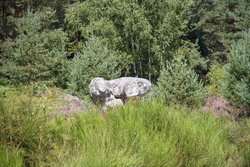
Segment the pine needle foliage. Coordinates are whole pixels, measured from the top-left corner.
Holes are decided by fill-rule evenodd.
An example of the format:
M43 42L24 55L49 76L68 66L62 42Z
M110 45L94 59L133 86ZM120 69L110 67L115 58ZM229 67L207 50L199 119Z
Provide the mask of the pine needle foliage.
M203 99L205 93L202 82L198 80L198 76L188 65L185 61L177 60L176 60L169 62L168 60L166 63L166 67L162 70L159 78L157 83L158 87L157 94L158 94L164 98L168 104L171 103L181 103L191 105Z
M84 94L88 94L88 84L89 86L91 80L95 77L101 77L105 79L112 79L117 77L120 75L121 69L118 67L119 63L119 56L112 52L104 45L102 43L98 38L94 37L91 37L85 44L81 50L72 60L69 66L69 80L68 84L70 92L81 97Z
M224 74L222 66L218 63L214 62L210 67L210 69L207 75L208 82L209 82L206 88L210 94L217 95L215 96L220 96L222 95L219 88L220 86L221 81L224 79Z
M243 31L245 31L249 28L250 24L250 4L249 0L196 0L193 7L190 22L190 33L189 35L190 39L195 41L197 38L199 41L199 46L201 47L202 55L209 57L210 60L216 60L221 63L225 63L227 59L227 55L230 51L230 46L234 41L239 39L243 37L244 35Z
M233 102L240 102L246 104L250 107L250 30L248 30L245 34L244 38L240 40L235 42L231 47L230 53L228 56L228 64L225 65L224 68L225 79L221 85L221 91L224 96L229 99Z
M39 12L33 13L32 11L28 11L25 17L19 18L12 18L12 20L15 24L15 29L17 36L15 39L9 39L0 47L2 54L0 61L2 65L0 68L0 76L9 79L9 82L13 84L26 84L31 82L40 81L45 81L50 84L62 85L65 79L63 72L66 59L66 55L65 44L67 40L66 34L60 29L55 29L51 30L50 28L55 21L54 18L54 11L50 10L46 10Z

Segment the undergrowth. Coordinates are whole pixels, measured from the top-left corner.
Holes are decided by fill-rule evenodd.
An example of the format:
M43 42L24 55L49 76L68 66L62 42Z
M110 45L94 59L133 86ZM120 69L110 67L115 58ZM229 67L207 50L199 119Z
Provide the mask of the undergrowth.
M106 167L120 167L127 166L131 167L164 166L191 166L189 167L208 166L218 167L225 166L249 166L250 141L249 136L250 123L249 119L237 122L221 117L217 118L209 112L201 113L195 109L191 109L183 106L167 106L163 103L156 100L150 101L146 100L136 103L130 103L123 106L111 109L105 112L99 111L93 107L91 111L85 111L79 114L66 116L51 114L53 107L55 97L51 95L45 95L46 97L33 96L29 93L26 94L19 90L13 89L5 89L9 92L2 93L0 101L0 120L1 124L0 135L0 166L79 166L93 167L97 166Z

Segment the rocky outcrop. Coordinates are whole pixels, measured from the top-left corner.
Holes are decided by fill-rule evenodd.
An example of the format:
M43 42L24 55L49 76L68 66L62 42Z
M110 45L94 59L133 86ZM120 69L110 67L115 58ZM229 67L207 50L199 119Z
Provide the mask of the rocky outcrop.
M146 95L151 89L151 83L149 80L141 78L131 77L124 77L112 80L106 80L102 78L98 77L93 79L92 78L91 84L90 82L89 89L90 95L94 102L95 104L99 99L101 102L102 106L110 106L123 104L128 98L137 96L142 97Z

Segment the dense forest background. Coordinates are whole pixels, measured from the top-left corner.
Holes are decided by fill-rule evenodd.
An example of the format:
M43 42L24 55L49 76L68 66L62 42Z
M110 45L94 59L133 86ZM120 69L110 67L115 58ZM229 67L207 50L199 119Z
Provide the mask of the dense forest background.
M87 88L91 79L98 76L108 79L124 76L132 76L146 78L164 89L172 89L173 86L180 87L181 82L188 82L184 85L190 84L190 89L198 84L208 85L209 93L222 95L234 102L239 102L249 105L250 101L249 54L250 0L185 0L181 1L177 0L148 0L144 1L136 0L123 1L109 0L64 0L60 1L18 0L2 0L1 6L0 39L1 43L0 50L0 81L1 85L15 84L27 84L33 82L42 82L50 86L55 86L70 90L75 95L87 94ZM176 74L180 75L180 82L167 85L162 85L166 81L177 80ZM181 81L186 77L188 81Z
M113 167L132 166L136 167L175 166L250 167L250 4L250 0L0 0L0 166L90 166ZM89 96L88 84L95 76L110 79L124 76L141 77L152 81L152 89L145 99L135 102L130 100L124 105L104 110L93 104Z
M144 77L156 84L158 79L162 81L157 83L163 89L172 89L173 86L178 87L184 78L189 78L186 85L190 84L191 89L196 84L208 85L209 93L222 95L234 102L239 102L249 105L250 101L249 74L249 52L250 2L246 0L194 0L163 0L159 1L153 0L142 1L138 0L121 1L111 0L64 0L60 1L18 0L1 0L1 6L0 39L1 43L0 50L0 84L5 85L12 84L16 85L34 82L42 82L47 85L60 87L67 90L76 95L81 96L88 93L87 87L91 79L98 76L108 79L124 76ZM176 74L181 74L179 82L161 86L166 81L176 79Z

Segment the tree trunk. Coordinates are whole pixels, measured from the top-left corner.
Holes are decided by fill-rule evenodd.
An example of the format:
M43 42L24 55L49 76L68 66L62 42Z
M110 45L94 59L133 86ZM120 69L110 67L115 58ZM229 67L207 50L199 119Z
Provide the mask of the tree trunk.
M150 82L151 80L151 61L150 48L150 42L148 45L148 78Z
M136 68L136 65L134 53L134 44L132 38L131 40L132 48L132 52L134 60L134 66L133 64L134 69L134 73L137 78L138 76Z
M15 5L14 7L15 13L14 12L14 17L18 18L19 16L20 8L19 7Z
M140 73L140 77L145 77L143 76L142 63L141 56L139 56L139 63Z
M7 9L6 0L3 0L2 3L2 7L1 5L2 11L2 15L3 29L2 36L5 38L7 35L6 29L7 21Z
M79 49L78 48L78 46L80 39L80 31L76 31L75 34L76 48L76 53Z

